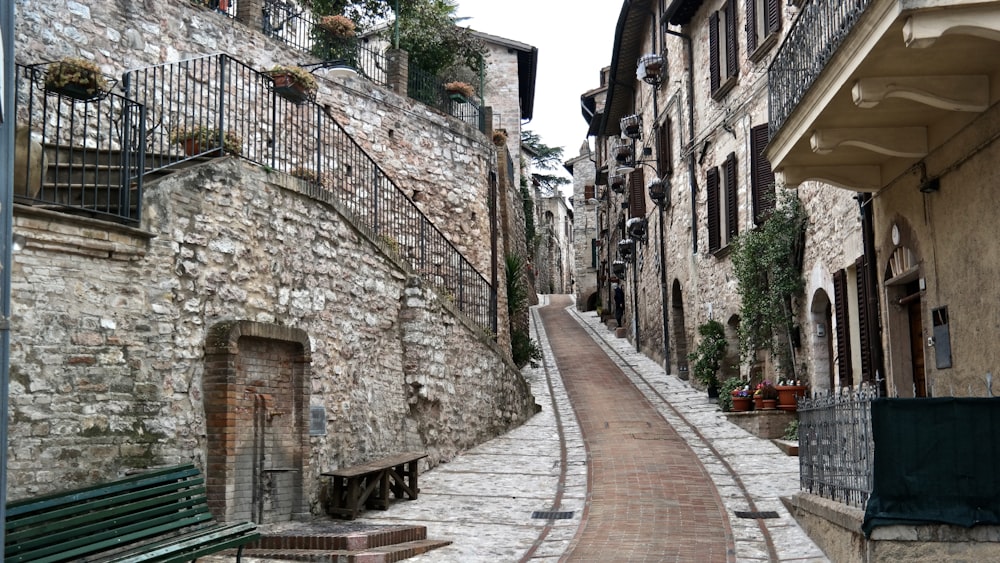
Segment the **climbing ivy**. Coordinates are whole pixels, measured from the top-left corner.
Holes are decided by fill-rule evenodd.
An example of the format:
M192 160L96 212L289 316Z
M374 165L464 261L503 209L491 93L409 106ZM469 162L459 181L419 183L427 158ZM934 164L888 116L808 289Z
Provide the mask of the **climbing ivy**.
M739 333L740 355L744 362L753 363L759 350L767 350L777 361L778 368L785 377L794 378L794 360L790 343L794 323L791 306L791 298L803 292L802 261L805 230L808 220L801 202L793 192L784 192L792 194L781 197L771 217L758 227L743 233L737 238L732 258L741 301Z

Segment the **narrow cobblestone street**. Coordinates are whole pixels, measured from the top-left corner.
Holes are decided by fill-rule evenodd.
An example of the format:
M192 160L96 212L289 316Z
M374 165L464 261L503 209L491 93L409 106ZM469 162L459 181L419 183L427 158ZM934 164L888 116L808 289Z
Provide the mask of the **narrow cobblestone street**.
M798 461L729 422L705 394L670 374L604 326L594 313L578 313L567 295L542 296L542 305L533 309L533 337L544 350L544 365L526 371L541 411L521 427L469 451L421 476L421 494L416 502L396 502L386 511L369 511L358 521L369 524L425 524L429 537L452 540L453 544L407 560L419 563L447 563L541 561L634 562L772 561L819 562L829 561L790 516L779 500L798 490ZM778 518L758 519L738 518L736 511L774 511Z

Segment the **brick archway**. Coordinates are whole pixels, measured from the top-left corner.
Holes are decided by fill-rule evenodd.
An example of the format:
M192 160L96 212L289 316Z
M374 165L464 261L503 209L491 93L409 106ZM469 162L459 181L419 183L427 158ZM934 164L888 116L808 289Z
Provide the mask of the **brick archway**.
M303 481L309 462L308 414L309 404L310 345L307 334L299 329L248 321L229 321L212 326L206 342L204 389L204 403L207 426L207 492L214 515L223 521L250 520L260 523L293 519L304 512Z

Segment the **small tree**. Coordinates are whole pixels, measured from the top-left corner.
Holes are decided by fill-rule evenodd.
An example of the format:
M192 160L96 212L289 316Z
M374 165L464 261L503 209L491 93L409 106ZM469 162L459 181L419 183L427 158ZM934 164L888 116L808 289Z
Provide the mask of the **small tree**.
M719 383L717 375L721 365L721 361L724 356L728 346L723 325L715 320L710 320L698 327L698 331L702 338L695 350L687 358L693 362L695 378L708 388L717 388Z
M525 260L519 256L514 254L507 254L505 258L505 266L508 316L511 337L512 359L519 369L529 363L534 367L542 358L541 351L536 344L530 337L527 313L529 302L528 288L524 276Z
M807 217L800 201L794 193L780 199L771 217L758 227L743 233L736 240L732 259L741 299L739 337L741 359L752 364L760 350L767 350L777 361L778 370L787 377L795 379L794 358L791 344L793 324L791 299L803 291L802 258Z

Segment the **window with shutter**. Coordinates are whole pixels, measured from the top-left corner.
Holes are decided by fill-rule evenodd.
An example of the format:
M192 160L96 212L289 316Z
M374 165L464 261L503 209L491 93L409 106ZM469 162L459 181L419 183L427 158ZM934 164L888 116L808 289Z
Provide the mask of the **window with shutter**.
M770 163L764 155L764 151L769 139L768 124L762 124L751 129L751 182L753 214L754 223L758 225L763 223L773 211L775 202L774 174Z
M657 170L661 178L666 178L672 175L672 148L671 144L672 132L672 124L671 120L667 119L658 126L656 132Z
M707 172L706 186L707 196L707 203L709 246L709 252L716 252L721 246L720 220L719 222L720 207L719 188L720 186L718 169L714 167Z
M596 268L597 264L598 251L597 239L591 239L591 266Z
M584 196L585 200L595 199L595 186L591 184L587 184L584 188Z
M637 217L641 218L645 217L646 213L644 181L643 169L637 169L631 173L630 179L629 204L630 217Z
M836 362L840 386L853 386L853 381L848 313L849 309L847 301L848 297L847 278L846 271L842 269L835 272L833 277L834 291L837 350Z
M737 57L738 52L736 34L736 0L730 0L718 11L709 14L710 70L710 84L712 96L718 100L735 86L739 65Z
M746 25L748 57L754 61L760 60L777 41L777 33L781 28L781 5L779 0L746 0L746 7L747 21Z
M737 161L735 153L731 153L726 157L725 168L725 201L726 203L724 224L726 225L722 242L723 245L727 245L734 240L738 232L738 214Z

